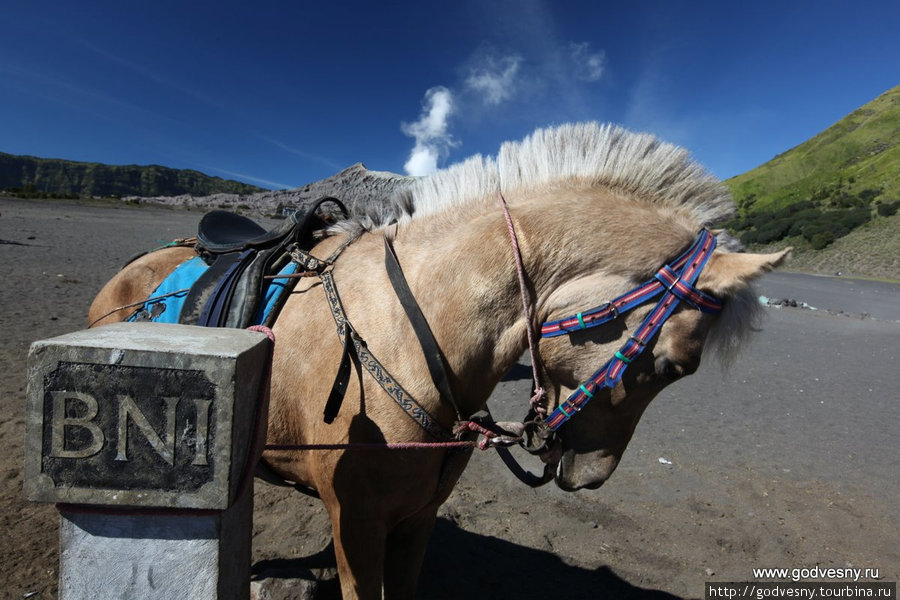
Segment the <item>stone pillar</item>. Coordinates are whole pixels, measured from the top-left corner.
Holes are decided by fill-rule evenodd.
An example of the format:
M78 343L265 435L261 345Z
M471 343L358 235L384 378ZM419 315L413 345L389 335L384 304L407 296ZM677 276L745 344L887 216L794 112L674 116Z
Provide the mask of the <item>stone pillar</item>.
M252 520L252 473L265 435L266 413L264 393L270 346L265 335L248 331L146 323L119 323L33 343L29 357L26 429L25 495L29 500L57 503L60 510L60 595L61 600L113 598L171 599L248 598Z

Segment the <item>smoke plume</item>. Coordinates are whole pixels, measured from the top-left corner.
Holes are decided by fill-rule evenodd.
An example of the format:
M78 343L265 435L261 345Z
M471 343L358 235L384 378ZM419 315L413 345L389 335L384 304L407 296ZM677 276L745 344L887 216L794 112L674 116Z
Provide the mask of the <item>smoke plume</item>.
M415 144L404 166L406 173L415 176L427 175L437 170L437 164L440 157L448 152L454 141L448 130L448 120L453 111L453 97L450 90L442 86L436 86L426 91L421 116L415 123L401 123L401 129L405 135L414 138Z

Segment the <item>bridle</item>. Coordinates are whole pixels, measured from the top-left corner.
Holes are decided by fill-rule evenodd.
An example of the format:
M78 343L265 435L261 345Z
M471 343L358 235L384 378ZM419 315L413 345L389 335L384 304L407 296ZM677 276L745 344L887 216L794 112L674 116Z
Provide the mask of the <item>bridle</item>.
M694 284L716 247L716 237L704 228L690 247L670 264L662 266L651 280L607 303L559 320L544 323L541 328L541 338L548 338L567 335L604 324L661 295L659 301L621 348L598 370L580 385L544 419L546 426L554 432L582 409L595 395L600 388L612 388L620 381L627 368L644 350L681 301L704 313L719 314L723 307L723 302L697 289Z
M716 247L716 237L704 228L691 246L671 263L660 268L652 279L632 290L606 303L562 319L543 323L540 337L547 338L567 335L604 324L661 295L656 307L646 316L636 331L610 359L546 417L532 398L532 409L536 419L526 424L526 430L538 431L542 442L528 449L533 452L544 451L552 434L573 417L604 387L612 389L621 379L628 366L640 355L681 301L705 313L716 314L722 311L723 302L697 289L694 285ZM500 202L506 218L522 291L525 314L529 329L529 344L534 372L534 390L542 390L539 380L537 364L539 360L530 329L531 311L528 305L523 273L522 260L515 231L505 200L501 193Z

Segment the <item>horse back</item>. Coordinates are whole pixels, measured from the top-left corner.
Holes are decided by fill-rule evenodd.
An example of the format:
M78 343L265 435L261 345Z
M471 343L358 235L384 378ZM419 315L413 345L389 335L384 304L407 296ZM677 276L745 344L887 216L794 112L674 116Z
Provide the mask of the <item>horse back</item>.
M115 275L101 290L95 298L89 310L88 322L90 327L121 321L125 319L135 310L136 306L128 306L146 299L177 266L198 255L193 247L175 246L164 248L144 255L131 262Z

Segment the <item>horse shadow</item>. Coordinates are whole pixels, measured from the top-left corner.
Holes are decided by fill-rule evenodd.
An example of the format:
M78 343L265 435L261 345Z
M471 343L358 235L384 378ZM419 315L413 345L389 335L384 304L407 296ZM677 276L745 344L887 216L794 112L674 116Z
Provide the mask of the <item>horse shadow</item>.
M439 517L432 535L419 580L418 598L433 600L452 600L472 594L484 597L558 598L581 599L614 598L624 600L685 600L681 597L663 591L638 587L621 578L608 565L592 569L566 564L553 553L523 546L494 537L466 531L449 519ZM302 558L264 560L252 565L253 580L280 579L305 580L305 584L315 586L315 592L308 596L321 600L340 599L340 592L334 569L333 544L314 555Z

